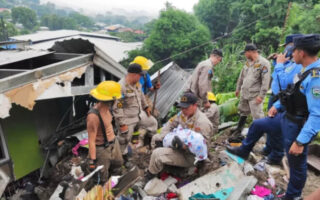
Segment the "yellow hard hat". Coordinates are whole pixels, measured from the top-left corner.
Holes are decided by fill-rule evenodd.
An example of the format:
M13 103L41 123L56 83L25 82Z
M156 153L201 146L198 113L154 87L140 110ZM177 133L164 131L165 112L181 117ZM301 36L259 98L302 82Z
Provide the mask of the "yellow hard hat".
M143 71L147 71L148 70L153 66L153 62L142 56L137 56L130 64L136 63L137 64L141 65Z
M95 88L90 91L90 95L94 97L96 99L100 101L107 101L116 99L120 99L122 97L121 92L121 85L118 83L114 81L103 81Z
M213 92L208 92L207 97L209 101L216 101L216 97Z

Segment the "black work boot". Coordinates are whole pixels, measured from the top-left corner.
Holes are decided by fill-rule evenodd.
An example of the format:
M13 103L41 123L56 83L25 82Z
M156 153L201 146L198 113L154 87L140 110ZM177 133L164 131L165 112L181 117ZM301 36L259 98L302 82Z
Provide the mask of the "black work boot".
M246 122L247 116L240 116L240 118L237 126L236 129L235 129L231 131L232 135L240 135L243 129Z
M236 155L246 160L247 158L248 160L249 154L250 153L247 153L240 149L240 147L229 147L228 145L227 150L228 152L232 154Z
M140 181L136 182L132 188L137 191L138 187L140 188L144 188L145 185L152 179L158 175L154 174L152 174L148 169Z

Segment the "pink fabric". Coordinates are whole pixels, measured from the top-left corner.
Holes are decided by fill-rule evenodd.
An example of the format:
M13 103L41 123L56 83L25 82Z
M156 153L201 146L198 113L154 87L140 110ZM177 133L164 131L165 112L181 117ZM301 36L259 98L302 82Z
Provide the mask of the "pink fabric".
M271 194L271 190L266 188L262 186L258 186L258 184L251 192L251 194L256 195L260 197L263 197L268 195Z
M78 150L80 146L83 146L88 144L88 139L84 139L80 141L76 146L72 148L72 153L77 156L78 156Z

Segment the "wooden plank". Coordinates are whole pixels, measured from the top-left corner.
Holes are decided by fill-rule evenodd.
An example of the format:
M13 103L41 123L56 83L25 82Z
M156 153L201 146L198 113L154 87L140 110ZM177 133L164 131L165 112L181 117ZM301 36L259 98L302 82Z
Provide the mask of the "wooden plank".
M313 167L319 171L320 171L320 157L316 156L311 154L311 155L309 154L307 159L307 163L311 166Z

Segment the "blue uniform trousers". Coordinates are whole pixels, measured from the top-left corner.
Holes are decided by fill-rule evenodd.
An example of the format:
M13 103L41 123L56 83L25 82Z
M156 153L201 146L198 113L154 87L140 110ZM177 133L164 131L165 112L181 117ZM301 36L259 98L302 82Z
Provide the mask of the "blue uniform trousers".
M284 115L281 122L281 126L284 137L285 148L288 159L288 161L290 169L290 178L287 189L286 193L286 197L289 198L300 197L306 181L307 177L307 154L308 148L307 144L304 148L304 149L303 153L298 156L293 155L288 153L292 144L296 139L301 130L302 126L295 123L291 121L287 118Z
M281 161L283 156L284 156L284 149L283 136L281 130L281 124L280 120L282 117L283 113L279 113L274 117L272 118L268 117L260 119L254 120L249 129L247 137L243 140L240 149L242 151L245 153L249 154L250 152L253 148L256 142L262 137L264 133L267 133L267 138L269 138L270 146L270 154L268 155L268 159L274 161Z

